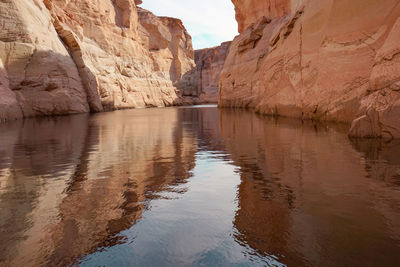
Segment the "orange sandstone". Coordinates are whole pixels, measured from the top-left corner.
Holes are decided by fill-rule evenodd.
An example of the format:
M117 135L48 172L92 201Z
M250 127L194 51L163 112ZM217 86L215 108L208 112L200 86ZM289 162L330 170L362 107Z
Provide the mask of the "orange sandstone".
M240 34L233 42L221 75L219 103L220 107L246 107L253 108L260 113L321 120L327 120L353 123L349 136L360 137L377 137L400 138L400 16L400 5L398 0L357 0L353 1L335 0L270 0L266 1L250 0L233 0L236 10Z

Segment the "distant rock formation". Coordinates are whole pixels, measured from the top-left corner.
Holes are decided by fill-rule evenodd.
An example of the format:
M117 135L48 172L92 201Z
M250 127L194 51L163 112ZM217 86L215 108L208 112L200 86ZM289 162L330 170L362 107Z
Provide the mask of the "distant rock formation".
M196 67L199 74L199 85L201 89L200 102L205 103L218 103L218 94L219 82L220 74L224 66L226 58L230 48L231 42L224 42L220 46L212 48L197 50L195 52L195 57Z
M151 13L136 6L142 1L122 0L78 0L74 1L62 0L5 0L0 2L0 61L0 120L4 120L41 115L56 115L139 107L166 106L182 104L181 94L176 86L182 76L194 68L194 54L191 38L180 20L166 17L157 17Z
M244 107L252 108L263 114L279 115L309 119L338 121L352 123L350 137L377 137L400 138L400 2L396 0L350 1L332 0L233 0L240 34L233 42L221 75L219 106L224 107Z
M195 52L195 61L196 67L192 71L187 73L181 80L180 84L186 104L197 104L216 103L218 102L219 82L220 74L223 68L231 43L232 42L224 42L219 46L197 50Z

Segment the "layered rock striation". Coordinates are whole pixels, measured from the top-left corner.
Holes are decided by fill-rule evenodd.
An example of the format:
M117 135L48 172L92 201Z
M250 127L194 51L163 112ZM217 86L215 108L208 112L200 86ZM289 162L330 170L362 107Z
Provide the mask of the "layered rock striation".
M231 42L224 42L219 46L203 49L195 50L195 66L191 71L186 73L181 79L178 84L178 86L181 90L183 94L185 104L199 104L216 103L218 102L219 82L220 74L223 68L230 46Z
M341 0L242 0L232 0L235 6L240 35L234 39L221 75L219 103L220 107L238 107L253 108L262 114L279 115L309 119L338 121L352 123L350 136L359 137L377 137L400 138L400 3L396 0L345 1Z
M54 115L101 111L127 108L177 105L182 103L181 94L176 85L184 74L194 68L194 54L190 36L179 19L158 17L147 11L137 7L142 1L124 0L79 0L75 1L61 0L33 0L29 1L19 0L5 0L0 3L0 24L2 28L0 35L0 120L43 115Z
M218 103L219 82L220 74L224 66L226 58L230 48L231 42L223 42L220 46L206 49L196 50L195 53L195 59L196 67L198 75L198 86L200 89L200 103Z

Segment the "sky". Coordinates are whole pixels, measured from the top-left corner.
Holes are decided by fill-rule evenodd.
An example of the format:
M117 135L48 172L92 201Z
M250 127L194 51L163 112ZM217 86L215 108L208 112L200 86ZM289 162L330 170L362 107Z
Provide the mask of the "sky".
M222 42L232 40L238 34L237 29L237 24L235 17L234 7L230 0L143 0L143 4L139 6L151 11L158 16L167 16L181 19L189 33L192 36L194 49L206 48L220 45Z

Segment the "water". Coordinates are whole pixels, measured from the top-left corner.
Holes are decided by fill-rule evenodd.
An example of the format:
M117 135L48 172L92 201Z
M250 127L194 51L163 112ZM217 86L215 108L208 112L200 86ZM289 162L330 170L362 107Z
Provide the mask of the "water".
M347 126L335 125L317 125L296 120L267 118L246 111L220 110L211 106L204 107L130 110L99 114L25 120L0 125L0 266L60 266L71 265L94 266L362 266L400 266L400 142L352 141L346 137Z

